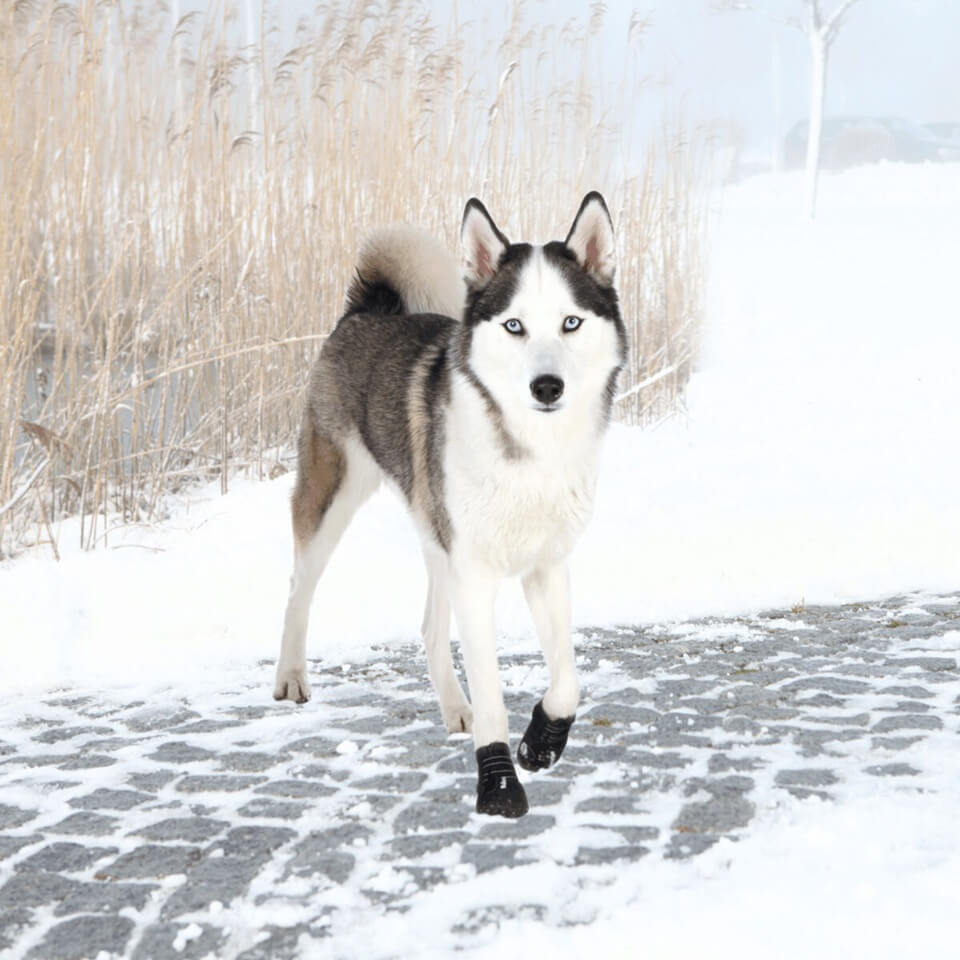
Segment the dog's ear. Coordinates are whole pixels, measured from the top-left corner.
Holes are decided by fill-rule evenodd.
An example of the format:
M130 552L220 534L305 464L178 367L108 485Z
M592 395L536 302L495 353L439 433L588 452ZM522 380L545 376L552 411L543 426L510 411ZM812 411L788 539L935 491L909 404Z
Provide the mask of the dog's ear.
M613 285L616 267L616 253L613 227L609 212L604 200L599 192L593 191L585 196L566 239L565 244L574 254L579 264L603 286Z
M476 288L485 286L497 271L501 256L509 245L509 241L498 229L483 204L477 198L471 198L466 205L461 228L461 239L465 274L469 286Z

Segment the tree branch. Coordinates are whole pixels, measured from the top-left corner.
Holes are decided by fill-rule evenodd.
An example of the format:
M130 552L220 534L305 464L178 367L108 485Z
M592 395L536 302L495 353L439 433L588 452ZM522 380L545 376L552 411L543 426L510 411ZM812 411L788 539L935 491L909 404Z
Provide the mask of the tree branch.
M843 0L835 12L830 17L823 28L825 40L828 46L832 43L841 25L842 18L847 12L858 0Z

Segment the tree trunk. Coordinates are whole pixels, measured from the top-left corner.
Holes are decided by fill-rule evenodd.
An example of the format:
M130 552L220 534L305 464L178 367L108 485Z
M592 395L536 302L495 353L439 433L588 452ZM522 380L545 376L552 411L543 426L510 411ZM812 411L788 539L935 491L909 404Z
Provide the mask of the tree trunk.
M782 170L783 132L782 88L782 54L779 33L773 31L771 37L771 61L773 104L773 139L771 151L771 167L774 173L778 173Z
M812 220L815 216L820 162L825 93L827 58L828 51L826 39L820 31L810 33L809 38L811 46L811 73L810 104L806 164L806 188L805 211L807 217Z

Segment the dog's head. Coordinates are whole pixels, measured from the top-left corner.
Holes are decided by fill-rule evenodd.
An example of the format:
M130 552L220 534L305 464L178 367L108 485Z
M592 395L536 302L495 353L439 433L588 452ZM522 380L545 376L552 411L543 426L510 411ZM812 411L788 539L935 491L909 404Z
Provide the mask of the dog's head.
M509 417L537 417L577 410L585 412L598 406L604 418L608 415L616 379L626 357L626 337L614 284L616 253L612 222L602 195L593 191L583 199L566 239L539 246L509 243L480 201L472 198L466 205L461 234L468 291L464 316L469 368Z

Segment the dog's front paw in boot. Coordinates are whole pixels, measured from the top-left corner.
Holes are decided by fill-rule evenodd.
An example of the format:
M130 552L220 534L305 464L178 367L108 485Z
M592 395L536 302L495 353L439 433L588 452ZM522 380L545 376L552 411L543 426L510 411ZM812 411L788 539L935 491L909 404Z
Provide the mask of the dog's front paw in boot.
M476 811L479 813L510 818L519 818L528 812L528 802L523 787L518 779L508 744L501 742L493 742L477 750L478 780Z

